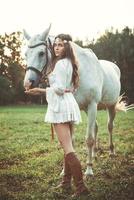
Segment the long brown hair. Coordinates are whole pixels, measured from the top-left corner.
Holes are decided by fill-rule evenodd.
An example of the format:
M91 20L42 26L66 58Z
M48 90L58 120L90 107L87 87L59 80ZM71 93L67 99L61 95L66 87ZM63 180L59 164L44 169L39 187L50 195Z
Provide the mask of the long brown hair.
M64 46L65 50L63 54L60 58L57 58L55 54L54 53L54 45L53 48L52 61L51 65L51 69L53 70L57 61L60 59L67 58L69 58L71 62L73 67L72 80L73 85L74 89L78 88L79 84L79 78L78 67L78 63L71 44L72 38L69 34L60 34L56 36L55 39L55 41L58 37L60 39L64 42Z

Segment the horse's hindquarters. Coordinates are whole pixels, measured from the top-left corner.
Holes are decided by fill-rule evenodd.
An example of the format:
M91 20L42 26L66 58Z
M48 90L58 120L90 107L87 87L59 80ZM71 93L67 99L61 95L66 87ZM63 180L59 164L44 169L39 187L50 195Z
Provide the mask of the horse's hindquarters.
M104 104L111 105L115 104L118 100L118 98L120 94L121 85L120 80L120 71L118 67L118 66L111 62L107 61L102 61L100 62L103 72L103 85L102 96L101 103Z

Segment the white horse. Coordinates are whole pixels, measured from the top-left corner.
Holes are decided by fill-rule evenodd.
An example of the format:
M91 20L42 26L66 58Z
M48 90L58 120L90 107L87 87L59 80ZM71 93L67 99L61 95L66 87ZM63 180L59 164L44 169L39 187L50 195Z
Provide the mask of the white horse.
M88 152L87 161L87 168L85 174L88 175L93 175L92 164L96 151L96 139L97 135L98 127L96 119L97 115L97 108L104 108L108 110L108 124L109 140L110 154L114 154L114 146L112 140L113 123L116 113L116 109L121 105L118 100L119 100L120 91L121 87L120 80L120 71L117 65L111 62L104 60L98 60L97 56L91 51L93 50L85 49L80 47L76 44L72 42L72 45L76 54L79 63L80 81L80 85L78 89L74 95L79 105L80 109L84 110L87 114L88 121L87 126L86 138L87 154ZM28 85L28 81L32 82L33 87L37 86L42 75L42 73L45 73L49 65L51 58L51 47L54 38L49 36L50 27L41 34L35 36L31 38L28 33L24 31L25 38L29 40L29 44L26 53L27 68L24 80L24 87L26 88Z

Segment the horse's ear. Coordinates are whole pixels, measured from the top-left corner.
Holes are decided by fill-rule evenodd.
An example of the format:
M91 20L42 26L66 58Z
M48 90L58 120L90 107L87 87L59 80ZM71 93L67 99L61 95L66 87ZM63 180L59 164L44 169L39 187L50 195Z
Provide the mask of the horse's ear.
M48 36L49 32L50 32L51 24L50 24L48 28L41 34L41 40L44 41L45 41Z
M30 36L25 29L23 29L23 33L25 38L28 40L31 38Z

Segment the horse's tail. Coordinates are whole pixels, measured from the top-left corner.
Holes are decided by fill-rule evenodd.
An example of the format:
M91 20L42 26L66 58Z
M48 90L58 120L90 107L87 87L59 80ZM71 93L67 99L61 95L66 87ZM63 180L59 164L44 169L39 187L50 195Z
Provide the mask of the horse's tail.
M122 111L127 112L129 110L134 109L134 104L127 105L127 103L125 99L124 101L125 98L124 93L120 96L119 96L118 100L115 106L115 110L118 111Z

